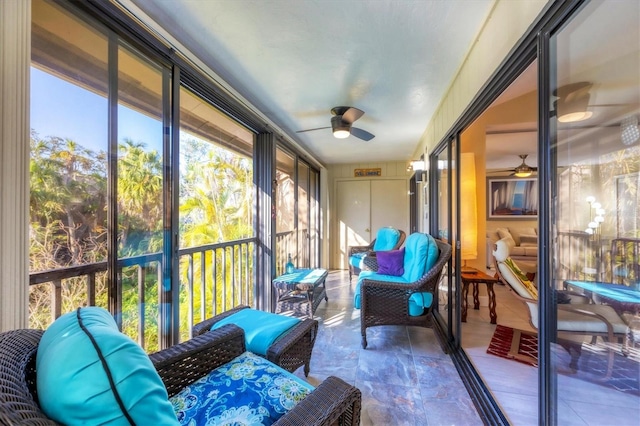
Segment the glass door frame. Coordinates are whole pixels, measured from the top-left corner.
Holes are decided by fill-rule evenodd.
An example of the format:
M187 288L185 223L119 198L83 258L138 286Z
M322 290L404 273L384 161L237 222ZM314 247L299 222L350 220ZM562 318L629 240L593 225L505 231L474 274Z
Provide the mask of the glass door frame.
M551 175L551 147L549 123L551 102L549 98L550 76L549 43L550 35L569 19L573 17L590 0L579 0L575 2L551 2L544 8L528 30L461 115L455 121L434 149L429 153L430 169L430 183L437 184L438 156L458 138L461 132L485 111L488 107L534 60L538 60L539 119L538 154L538 182L549 182ZM509 425L508 421L480 376L460 346L460 328L454 329L452 313L447 323L439 311L435 315L437 332L445 336L454 362L485 421L491 424ZM544 286L539 295L540 300L539 309L545 315L540 315L539 334L540 346L539 350L538 407L540 424L557 424L557 406L550 354L550 340L555 334L555 315L548 316L552 293ZM539 237L538 258L543 259L538 268L539 279L543 282L551 276L550 263L543 255L549 246L550 217L540 213L538 221ZM429 197L430 211L430 228L438 230L438 191L432 190ZM539 184L539 212L549 212L549 185ZM450 289L454 279L460 280L450 268L447 277ZM446 201L450 207L454 195L450 193ZM456 228L459 232L459 218L456 214ZM455 194L458 204L460 194Z

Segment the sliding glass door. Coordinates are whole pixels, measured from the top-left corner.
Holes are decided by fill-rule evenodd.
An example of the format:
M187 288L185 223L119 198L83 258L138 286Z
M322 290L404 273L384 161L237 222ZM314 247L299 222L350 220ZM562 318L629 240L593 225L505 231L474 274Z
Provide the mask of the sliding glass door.
M640 172L640 5L637 1L594 2L588 3L569 20L551 33L549 40L548 126L550 135L549 168L551 184L546 200L550 208L548 235L550 246L548 259L549 277L544 284L550 289L545 318L550 319L547 345L540 348L548 354L548 381L552 399L549 411L559 425L577 417L592 425L608 424L627 425L637 424L640 412L640 213L638 188ZM568 317L567 311L578 302L576 296L568 306L560 305L555 291L570 290L584 294L585 310L600 316ZM567 331L567 323L583 334Z

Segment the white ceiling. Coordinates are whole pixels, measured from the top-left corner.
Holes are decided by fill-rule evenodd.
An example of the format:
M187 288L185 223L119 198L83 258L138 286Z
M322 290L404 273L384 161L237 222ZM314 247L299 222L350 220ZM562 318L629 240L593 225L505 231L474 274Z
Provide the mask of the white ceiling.
M323 0L238 0L128 0L119 0L124 4L137 6L304 148L325 164L409 160L418 146L419 140L492 7L494 0ZM365 111L365 115L353 125L374 134L375 138L367 143L352 136L343 140L333 138L330 129L301 133L296 131L330 125L330 108L341 105L353 106Z

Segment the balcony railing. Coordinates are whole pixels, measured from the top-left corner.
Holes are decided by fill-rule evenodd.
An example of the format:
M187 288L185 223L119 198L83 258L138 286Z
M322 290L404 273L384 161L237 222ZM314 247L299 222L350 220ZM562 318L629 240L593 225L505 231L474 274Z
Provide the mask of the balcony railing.
M276 233L276 275L280 275L284 273L288 255L291 254L293 262L297 267L310 267L309 246L309 233L307 229L302 229L297 232L294 230Z
M180 283L179 298L181 339L190 338L193 323L225 311L239 304L253 305L255 292L254 268L255 238L244 239L183 249L178 251ZM158 314L163 269L161 252L118 259L118 284L116 290L122 294L121 300L127 299L128 311L119 306L119 312L112 312L124 329L128 324L135 323L135 331L128 327L125 331L143 347L149 346L149 342L159 339L156 327L156 336L148 336L147 322L161 323ZM78 306L102 306L106 308L107 298L106 274L108 265L106 261L30 274L30 286L49 285L49 306L43 305L42 309L50 309L51 322L65 312L71 311ZM79 299L76 292L74 300L63 300L70 286L81 287L84 300ZM130 310L132 298L137 302L135 312Z

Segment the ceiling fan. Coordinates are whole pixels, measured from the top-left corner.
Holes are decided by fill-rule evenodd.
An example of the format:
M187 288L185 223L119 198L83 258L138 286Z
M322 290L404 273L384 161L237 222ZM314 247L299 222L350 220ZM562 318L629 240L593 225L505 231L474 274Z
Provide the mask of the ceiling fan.
M528 156L527 154L523 154L518 156L522 159L522 163L516 167L512 169L496 170L488 172L491 173L497 173L510 171L512 176L520 177L525 178L523 177L528 177L535 172L537 172L537 167L533 167L526 164L526 159Z
M338 106L331 109L331 113L334 117L331 117L331 126L303 130L296 132L299 133L331 128L333 133L334 137L341 139L346 138L351 135L368 142L376 136L360 128L353 127L352 124L354 122L364 115L364 111L361 110L354 107L344 106Z
M625 104L590 104L591 95L590 91L593 87L593 83L588 81L582 81L564 85L557 88L553 91L553 96L558 97L553 103L554 107L550 115L557 116L557 120L561 123L570 123L583 121L592 117L593 113L590 109L597 107L616 107L625 106Z
M559 98L554 101L554 112L558 118L559 122L567 123L586 120L592 116L592 112L587 109L589 105L590 96L589 92L593 84L589 82L584 81L569 84L559 87L553 91L553 95Z

